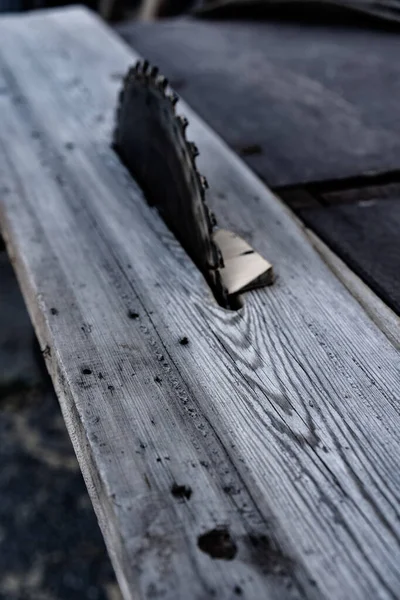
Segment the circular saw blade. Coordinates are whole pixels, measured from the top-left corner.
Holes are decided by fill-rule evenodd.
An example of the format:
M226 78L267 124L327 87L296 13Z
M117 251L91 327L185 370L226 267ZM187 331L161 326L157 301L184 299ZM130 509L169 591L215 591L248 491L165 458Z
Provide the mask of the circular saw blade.
M213 232L216 222L206 203L207 182L197 171L195 160L198 153L196 145L186 140L185 132L188 120L176 115L175 108L178 98L168 87L168 81L158 74L158 69L150 66L147 61L140 61L127 73L119 98L114 135L114 148L135 179L141 187L149 204L156 207L167 225L177 238L193 261L203 274L211 287L217 300L222 306L228 306L227 294L222 284L219 268L223 267L222 255L213 238Z

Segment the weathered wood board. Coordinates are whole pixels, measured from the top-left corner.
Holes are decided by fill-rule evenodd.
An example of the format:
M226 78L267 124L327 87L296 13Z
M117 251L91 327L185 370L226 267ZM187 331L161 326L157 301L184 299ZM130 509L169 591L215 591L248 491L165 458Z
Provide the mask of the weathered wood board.
M227 312L215 304L203 280L156 213L149 206L108 145L120 75L133 62L135 55L88 11L79 8L0 19L0 219L2 231L61 404L62 410L125 598L230 599L240 596L247 599L396 598L400 586L399 455L399 354L394 345L367 313L321 258L294 217L204 123L186 105L181 109L191 120L189 132L201 151L199 166L211 183L211 202L221 225L239 234L273 263L277 278L273 286L246 294L241 311Z
M340 254L350 267L354 268L363 278L396 312L400 315L400 196L398 191L394 197L384 198L380 197L379 190L374 194L363 193L363 190L357 190L357 200L344 203L345 192L340 193L340 202L301 209L298 213L307 225L316 231L336 251Z

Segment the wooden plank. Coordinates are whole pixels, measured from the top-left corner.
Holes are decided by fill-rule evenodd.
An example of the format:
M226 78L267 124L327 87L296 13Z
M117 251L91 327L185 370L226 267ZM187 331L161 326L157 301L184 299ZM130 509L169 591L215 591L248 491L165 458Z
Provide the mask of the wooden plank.
M396 313L400 315L400 245L399 241L400 221L400 198L383 199L379 197L379 193L371 197L367 190L356 190L357 202L353 203L346 203L350 194L340 195L342 203L301 209L299 213L304 222L312 229L352 268L359 274L362 278Z
M363 307L372 319L381 329L396 348L400 350L400 317L388 308L379 297L377 297L371 289L335 254L326 245L314 232L308 229L307 234L314 247L319 253L332 270Z
M0 66L1 220L3 233L59 397L65 419L125 598L292 598L395 598L400 582L398 435L400 420L398 404L399 356L394 346L322 260L295 219L227 147L186 105L183 112L191 118L190 133L201 149L200 167L211 183L213 207L222 226L237 232L273 264L278 278L273 286L246 294L244 308L233 313L216 306L201 277L115 157L108 144L117 89L116 73L124 72L135 56L106 27L82 8L0 19Z
M375 185L359 186L354 181L354 187L346 187L346 182L336 181L307 186L307 189L291 188L281 192L283 198L313 231L329 245L396 313L400 315L400 286L398 275L400 268L399 230L400 224L400 185L396 183L379 184L380 177L373 177L371 183L375 180Z
M400 120L399 97L400 65L400 38L397 33L352 27L333 27L311 24L273 22L203 21L185 18L165 20L149 24L133 22L123 24L117 29L127 42L160 67L176 86L178 92L272 188L308 182L364 175L372 171L386 171L399 168L400 138L396 124ZM382 110L382 98L386 106Z

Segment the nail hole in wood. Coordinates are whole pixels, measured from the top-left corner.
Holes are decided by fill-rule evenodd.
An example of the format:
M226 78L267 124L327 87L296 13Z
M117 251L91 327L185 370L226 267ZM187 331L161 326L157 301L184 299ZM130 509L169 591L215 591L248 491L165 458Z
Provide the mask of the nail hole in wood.
M139 318L139 314L136 312L132 310L128 310L127 315L129 319L135 320Z
M237 555L237 546L230 533L227 527L222 526L211 530L203 534L198 537L198 547L205 553L215 559L231 560Z
M171 488L171 492L174 497L178 499L184 500L185 499L189 500L192 494L192 490L189 486L183 485L179 485L176 483L174 483Z

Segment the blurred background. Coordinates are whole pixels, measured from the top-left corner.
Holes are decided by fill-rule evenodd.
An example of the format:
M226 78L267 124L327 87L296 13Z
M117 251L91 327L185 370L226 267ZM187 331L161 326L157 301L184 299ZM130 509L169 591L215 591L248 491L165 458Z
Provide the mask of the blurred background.
M96 11L105 19L109 21L120 21L132 19L146 20L169 17L185 14L194 14L205 17L254 18L252 19L271 18L333 22L374 23L381 22L385 28L400 21L400 0L86 0L81 3ZM0 0L0 12L17 12L45 8L49 8L77 3L72 1L68 2L61 0Z

